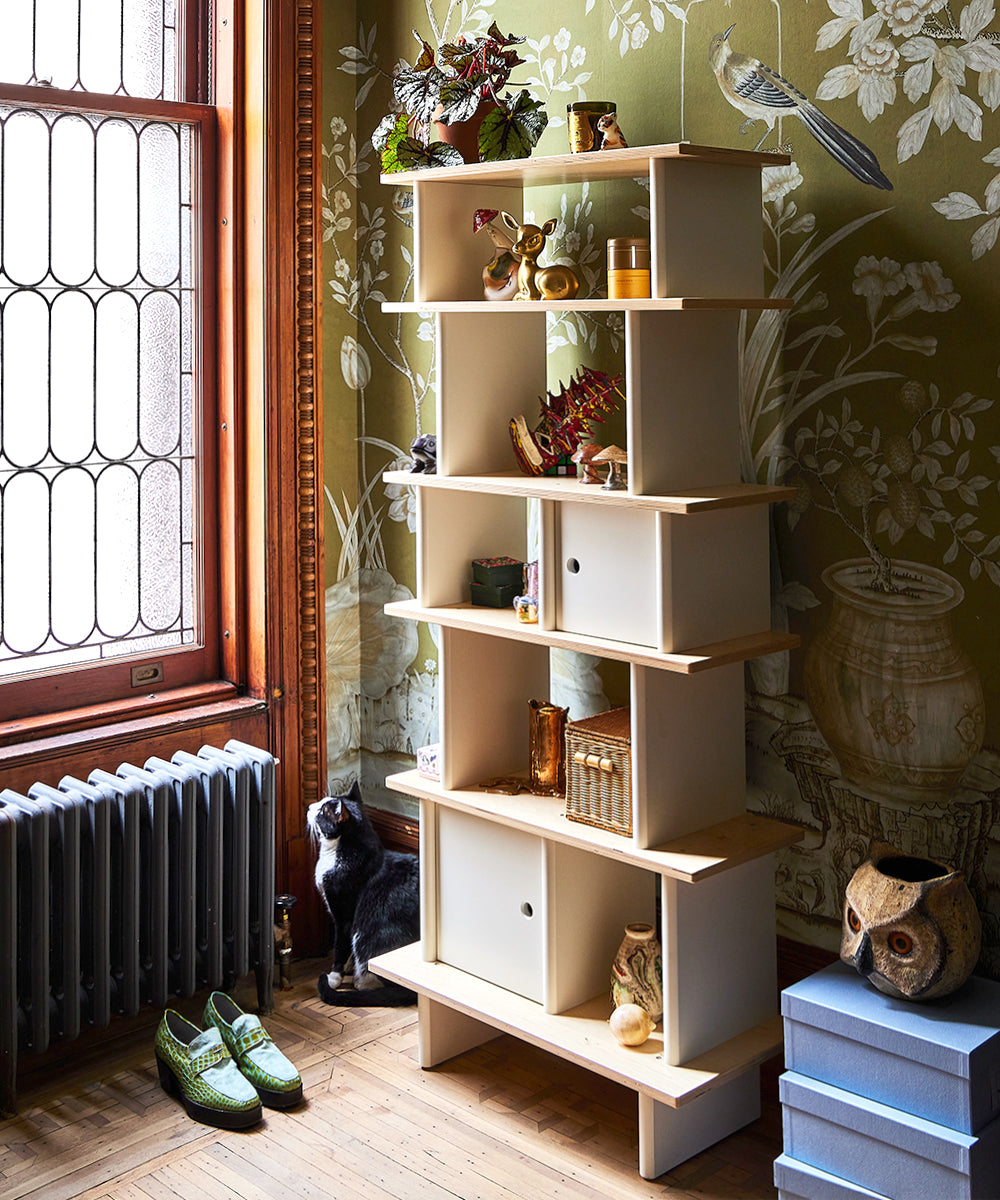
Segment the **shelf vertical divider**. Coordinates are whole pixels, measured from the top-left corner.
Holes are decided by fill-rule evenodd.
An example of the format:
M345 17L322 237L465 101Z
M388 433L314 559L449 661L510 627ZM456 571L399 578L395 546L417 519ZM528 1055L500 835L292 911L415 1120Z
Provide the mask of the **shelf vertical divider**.
M684 311L627 311L625 324L630 490L643 494L669 494L687 489L740 482L738 339L739 312L733 308Z
M634 839L641 848L655 847L710 825L739 816L745 811L745 710L743 665L738 663L687 676L632 664L631 675L632 765L634 808Z
M651 1180L758 1118L760 1114L760 1070L752 1069L678 1109L670 1107L640 1092L638 1096L639 1172L643 1178Z
M665 1060L680 1065L772 1017L776 1006L776 942L774 908L774 855L767 855L703 881L695 888L661 875L662 934L664 994L663 1039Z
M760 171L758 166L729 165L659 158L650 162L650 216L653 296L693 296L738 297L763 295L763 230Z

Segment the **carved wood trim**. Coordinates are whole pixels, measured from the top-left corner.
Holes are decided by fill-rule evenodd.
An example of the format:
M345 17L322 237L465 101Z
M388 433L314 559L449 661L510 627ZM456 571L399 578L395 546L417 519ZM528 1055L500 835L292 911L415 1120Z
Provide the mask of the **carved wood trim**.
M282 766L277 821L279 889L299 896L293 931L297 953L320 949L322 923L312 878L312 854L305 836L305 811L325 785L324 636L324 573L322 535L321 240L321 154L320 0L272 1L265 10L268 25L266 171L266 232L264 368L266 382L267 544L265 615L268 644L268 698L271 702L272 744Z

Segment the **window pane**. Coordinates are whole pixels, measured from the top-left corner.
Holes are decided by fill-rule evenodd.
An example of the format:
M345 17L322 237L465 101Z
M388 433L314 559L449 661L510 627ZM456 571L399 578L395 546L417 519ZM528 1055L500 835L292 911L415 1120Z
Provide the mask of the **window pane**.
M177 59L178 41L173 0L3 0L3 32L0 38L0 82L19 84L43 83L59 89L172 100L177 99Z
M5 218L0 265L0 677L200 643L196 537L201 527L195 505L199 486L195 455L198 412L191 359L193 295L187 266L194 255L190 160L196 140L191 125L160 120L27 110L0 103L0 178L18 183L4 189ZM11 213L16 212L19 236L12 232Z

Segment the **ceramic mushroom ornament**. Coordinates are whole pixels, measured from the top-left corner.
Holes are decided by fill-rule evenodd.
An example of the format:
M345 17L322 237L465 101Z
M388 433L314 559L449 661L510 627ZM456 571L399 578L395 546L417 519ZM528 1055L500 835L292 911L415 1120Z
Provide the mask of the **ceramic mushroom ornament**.
M627 452L613 444L591 457L591 462L595 464L609 464L609 471L606 481L603 485L602 490L626 490L627 485L621 476L621 466L627 462Z

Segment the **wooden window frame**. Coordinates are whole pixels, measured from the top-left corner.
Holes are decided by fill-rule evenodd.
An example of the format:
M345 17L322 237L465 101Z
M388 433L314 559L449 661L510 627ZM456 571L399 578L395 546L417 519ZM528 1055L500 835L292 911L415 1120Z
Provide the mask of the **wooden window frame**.
M24 790L36 781L57 784L60 777L190 748L235 737L267 747L277 758L277 886L302 900L293 913L296 951L319 952L324 924L312 880L312 852L304 828L305 809L325 791L324 588L322 533L321 253L320 174L321 151L320 0L217 0L214 47L220 171L216 191L216 227L219 270L217 329L218 437L231 439L232 450L219 456L220 666L218 679L107 705L78 704L59 713L0 722L0 786Z

